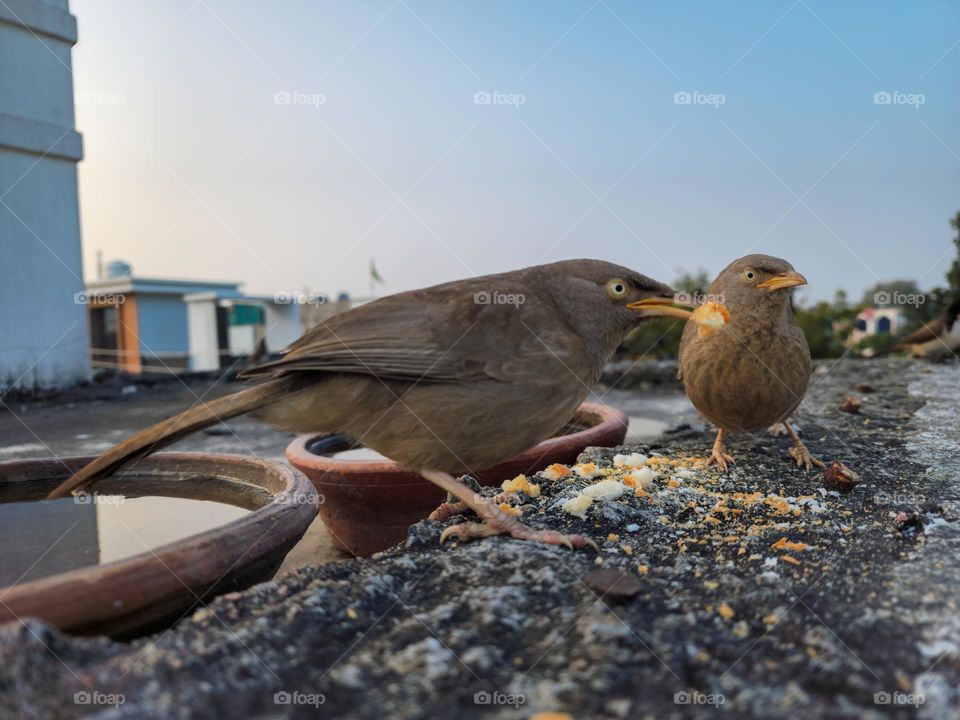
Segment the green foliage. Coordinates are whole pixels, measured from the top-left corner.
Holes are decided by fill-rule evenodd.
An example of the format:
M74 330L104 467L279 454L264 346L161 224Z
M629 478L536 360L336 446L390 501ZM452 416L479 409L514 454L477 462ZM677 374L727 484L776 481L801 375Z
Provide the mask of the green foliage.
M947 284L948 286L947 291L953 299L960 299L960 211L949 221L957 234L953 241L957 249L957 255L946 275Z
M627 351L630 355L640 357L672 358L678 355L684 324L682 320L671 318L659 318L644 323L626 339L625 344ZM703 293L709 285L710 279L705 271L701 270L694 274L684 273L673 283L673 287L679 291L690 293Z
M849 323L842 320L838 323L838 314L845 311L845 297L844 305L838 306L825 301L819 302L811 308L796 308L797 319L807 338L811 353L814 358L836 358L842 356L845 350L843 342L846 333L837 330L849 328Z

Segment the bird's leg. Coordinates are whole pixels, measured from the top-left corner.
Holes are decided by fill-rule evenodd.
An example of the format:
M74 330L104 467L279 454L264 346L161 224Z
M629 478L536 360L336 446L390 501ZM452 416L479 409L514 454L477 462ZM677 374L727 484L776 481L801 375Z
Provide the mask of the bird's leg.
M596 544L588 538L575 534L567 535L551 530L535 530L523 524L499 508L494 501L474 493L448 473L428 470L421 470L422 476L461 500L463 506L472 510L482 519L482 523L463 523L446 528L439 539L441 543L455 535L460 542L478 538L507 534L516 539L525 540L553 545L562 545L571 549L589 546L597 549Z
M821 467L825 467L825 464L812 456L793 428L790 423L785 421L784 424L790 437L795 445L787 452L796 462L798 467L801 467L808 471L812 470L813 466Z
M787 429L786 423L779 422L772 425L768 428L768 432L775 437L783 436L789 434L789 431Z
M708 457L707 462L708 467L715 462L724 472L728 469L728 463L734 463L733 457L725 453L723 443L724 430L721 427L718 431L712 450L710 457Z
M458 501L453 501L453 496L448 493L448 499L437 507L428 517L428 519L443 522L470 509L466 502ZM491 502L496 505L509 501L510 493L502 492L492 498Z

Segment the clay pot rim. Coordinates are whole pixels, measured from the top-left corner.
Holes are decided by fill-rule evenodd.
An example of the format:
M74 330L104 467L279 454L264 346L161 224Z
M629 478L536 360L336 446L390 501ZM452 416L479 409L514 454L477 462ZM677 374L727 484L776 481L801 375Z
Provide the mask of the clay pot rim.
M247 514L221 525L112 562L86 566L15 585L0 586L0 624L24 617L38 617L61 629L82 634L124 632L137 628L136 612L147 612L152 604L162 604L170 595L189 592L191 606L205 595L206 589L244 572L290 541L299 539L318 513L320 500L314 484L298 470L283 463L247 456L187 452L179 453L157 453L97 484L101 494L124 494L128 497L142 497L148 493L118 492L119 485L129 490L129 483L137 484L137 476L150 475L161 479L149 487L169 485L173 491L178 481L173 476L187 476L191 487L162 496L217 501L249 509ZM97 456L71 456L57 458L23 459L0 462L0 484L58 482ZM213 483L221 490L235 491L234 503L223 497L203 497L196 491L198 483ZM125 577L139 578L143 585L114 587L112 580ZM144 578L144 572L159 561L162 571ZM26 477L9 477L12 468ZM265 493L271 498L266 503L259 500Z
M347 476L362 475L366 481L360 484L373 486L387 484L395 487L401 484L396 481L401 477L409 476L411 484L420 484L424 480L416 472L402 468L391 460L345 460L315 454L307 450L307 444L323 435L319 434L301 434L288 445L285 453L287 460L296 467L329 474L330 482L334 484L342 484L337 475ZM604 404L583 402L576 413L591 416L598 421L588 427L573 433L552 437L500 464L514 464L527 463L533 466L544 456L564 447L590 447L592 438L597 438L616 428L627 428L628 420L626 413L621 410ZM354 479L348 479L349 484L357 484ZM481 472L494 469L485 468Z

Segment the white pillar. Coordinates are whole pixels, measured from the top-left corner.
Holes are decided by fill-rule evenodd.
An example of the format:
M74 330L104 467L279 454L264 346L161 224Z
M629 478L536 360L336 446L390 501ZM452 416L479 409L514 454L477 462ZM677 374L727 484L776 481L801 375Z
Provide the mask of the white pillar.
M215 293L203 293L185 296L183 300L187 303L188 313L189 366L190 371L209 371L219 369L220 365L217 326L217 309L218 299Z

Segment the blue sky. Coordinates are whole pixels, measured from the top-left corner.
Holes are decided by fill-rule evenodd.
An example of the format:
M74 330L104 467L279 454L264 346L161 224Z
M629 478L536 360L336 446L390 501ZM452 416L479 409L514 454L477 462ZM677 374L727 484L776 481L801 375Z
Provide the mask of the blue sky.
M367 1L73 0L81 37L73 55L78 118L87 153L80 176L86 275L93 276L95 251L130 261L138 274L243 281L250 291L301 290L366 292L368 258L375 256L388 292L570 257L607 258L668 282L682 269L713 272L750 250L785 256L811 280L806 299L828 298L841 286L855 297L879 279L918 278L924 289L940 282L952 256L950 218L960 207L960 4L952 2L556 2ZM495 101L477 105L475 94L489 92ZM674 102L677 92L692 93L689 104ZM878 92L892 93L888 104L874 102Z

